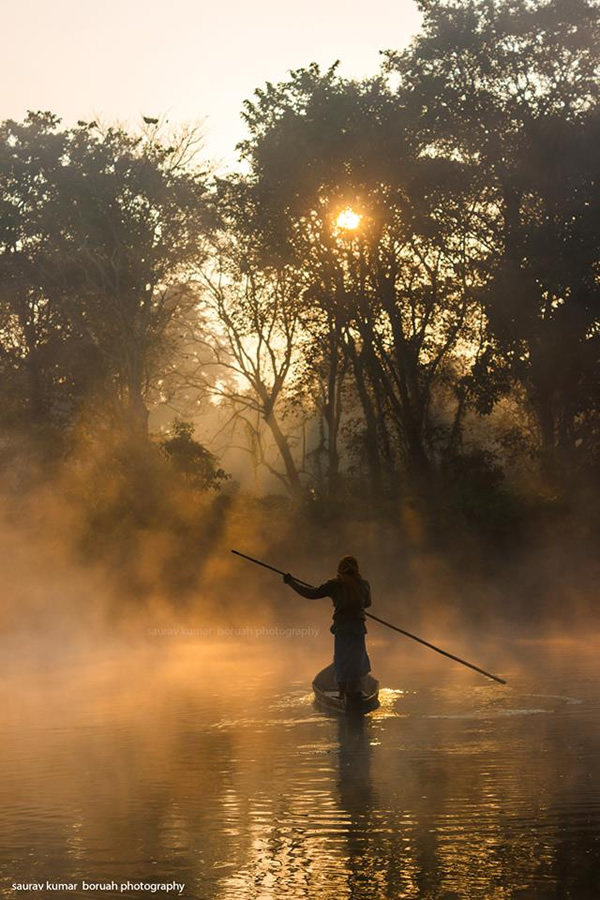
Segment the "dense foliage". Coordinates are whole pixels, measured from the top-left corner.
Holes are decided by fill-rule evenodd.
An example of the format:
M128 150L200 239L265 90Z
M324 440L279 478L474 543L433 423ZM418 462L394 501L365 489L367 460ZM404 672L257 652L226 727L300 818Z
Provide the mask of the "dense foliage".
M0 124L0 416L6 432L47 434L69 453L81 435L100 444L108 432L148 439L148 413L167 400L186 413L208 399L221 418L215 426L296 497L333 500L356 497L380 503L404 497L433 498L479 520L514 515L506 484L553 497L576 484L593 483L599 460L600 304L599 8L595 0L464 0L422 0L423 28L408 50L386 53L381 75L356 83L313 64L257 91L243 111L249 134L240 148L246 173L210 181L176 145L90 122L66 130L51 113L31 113L24 122ZM160 439L166 459L196 489L215 487L226 477L212 454L193 439L192 427L181 424Z

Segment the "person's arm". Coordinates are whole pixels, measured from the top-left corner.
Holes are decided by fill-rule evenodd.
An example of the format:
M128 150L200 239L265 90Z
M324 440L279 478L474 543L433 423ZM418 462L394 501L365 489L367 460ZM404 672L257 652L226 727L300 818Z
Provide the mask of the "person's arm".
M364 602L364 608L367 608L371 606L371 596L370 585L369 583L365 581L366 589L365 597Z
M326 582L317 587L311 587L300 583L288 573L282 577L284 582L290 586L295 592L307 599L318 599L331 596L330 589L330 582Z

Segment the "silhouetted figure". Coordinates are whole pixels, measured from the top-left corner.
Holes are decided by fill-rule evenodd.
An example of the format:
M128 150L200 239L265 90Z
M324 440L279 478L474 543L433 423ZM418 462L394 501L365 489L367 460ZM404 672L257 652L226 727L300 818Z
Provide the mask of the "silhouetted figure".
M289 573L284 576L284 582L306 599L332 598L334 609L331 631L334 635L334 663L335 673L341 697L344 697L348 706L359 705L361 698L360 679L370 672L371 668L365 642L366 627L365 622L365 609L371 605L370 584L360 576L357 559L352 556L345 556L339 561L336 577L327 581L315 588L309 587L296 581Z

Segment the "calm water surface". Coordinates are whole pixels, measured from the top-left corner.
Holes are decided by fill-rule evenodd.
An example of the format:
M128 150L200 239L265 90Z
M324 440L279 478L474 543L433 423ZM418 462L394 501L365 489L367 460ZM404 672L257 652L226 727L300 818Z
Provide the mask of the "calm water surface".
M382 708L360 722L325 716L313 707L309 683L318 666L290 643L225 644L217 648L190 642L138 653L106 652L87 660L42 665L32 674L6 672L1 684L0 887L2 897L68 896L49 892L15 892L13 883L54 882L184 882L183 896L195 900L406 898L506 900L510 898L600 898L600 693L597 680L597 642L525 643L504 671L510 682L506 689L444 661L421 673L388 659L378 672L382 681ZM96 890L95 897L168 896L139 889ZM69 896L92 896L80 889Z

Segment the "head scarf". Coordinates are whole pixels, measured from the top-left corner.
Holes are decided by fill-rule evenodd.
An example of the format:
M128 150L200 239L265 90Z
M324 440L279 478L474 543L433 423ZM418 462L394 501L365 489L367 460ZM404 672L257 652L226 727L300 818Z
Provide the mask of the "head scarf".
M337 571L337 579L342 585L349 605L358 609L362 609L362 603L361 580L358 563L355 557L347 555L341 558L338 564Z
M342 576L360 577L358 562L355 557L348 555L341 558L338 564L337 573Z

